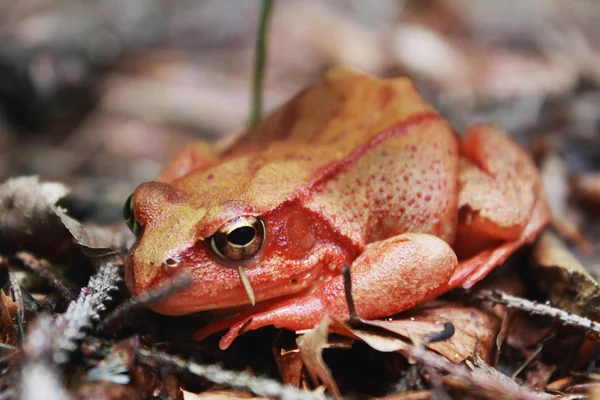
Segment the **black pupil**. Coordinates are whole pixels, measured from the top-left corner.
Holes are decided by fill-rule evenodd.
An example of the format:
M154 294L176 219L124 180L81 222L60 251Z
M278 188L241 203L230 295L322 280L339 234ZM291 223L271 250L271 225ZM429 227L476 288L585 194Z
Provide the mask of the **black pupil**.
M234 230L227 235L227 241L235 245L243 246L249 244L254 238L256 233L254 228L249 226L244 226L246 227L241 227Z

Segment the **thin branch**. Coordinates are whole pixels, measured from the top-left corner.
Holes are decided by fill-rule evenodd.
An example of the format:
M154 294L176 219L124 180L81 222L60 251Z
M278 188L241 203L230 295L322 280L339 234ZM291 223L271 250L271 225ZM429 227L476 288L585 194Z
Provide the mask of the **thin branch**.
M600 334L600 323L591 320L548 305L539 303L507 294L499 291L490 291L476 294L473 296L479 300L490 301L497 304L501 304L524 311L528 313L547 316L560 321L566 325L577 327L592 333Z
M270 22L274 0L262 0L262 4L260 14L255 53L255 59L252 94L252 110L248 124L250 128L260 122L262 115L262 105L263 87L266 63L267 51L267 45Z
M20 340L22 340L24 336L24 329L23 327L25 319L25 315L24 312L25 310L21 288L14 273L9 270L8 274L11 287L14 299L17 304L17 309L16 320L19 330Z
M321 393L304 391L288 385L282 384L276 381L266 378L254 377L244 372L238 372L226 370L216 365L204 365L185 360L162 352L139 348L136 354L139 361L147 365L156 367L167 368L178 371L184 371L188 373L208 380L214 383L227 385L236 388L250 391L260 396L280 398L286 400L321 400L329 398Z
M149 290L136 297L133 297L122 303L116 308L98 325L98 330L105 331L119 321L121 321L127 316L139 309L144 307L151 303L165 298L189 286L192 282L192 278L190 274L186 273L182 273L164 285L155 289Z
M118 288L117 285L120 280L119 269L115 262L108 262L104 265L100 266L97 273L91 277L87 287L83 288L75 301L71 302L66 311L57 317L54 324L54 332L58 334L54 339L52 352L54 361L59 364L65 363L68 359L71 352L77 348L79 342L84 336L84 330L91 327L93 321L98 320L100 311L105 309L104 303L112 298L110 293Z
M344 279L344 292L347 305L349 312L350 319L349 323L358 323L362 322L356 310L355 304L352 295L352 287L350 266L347 265L342 268L341 272Z
M40 260L33 255L27 252L20 252L16 254L15 259L19 261L22 266L28 269L44 279L53 287L57 290L62 297L68 301L72 301L75 297L74 293L71 290L53 270L51 264L44 260Z

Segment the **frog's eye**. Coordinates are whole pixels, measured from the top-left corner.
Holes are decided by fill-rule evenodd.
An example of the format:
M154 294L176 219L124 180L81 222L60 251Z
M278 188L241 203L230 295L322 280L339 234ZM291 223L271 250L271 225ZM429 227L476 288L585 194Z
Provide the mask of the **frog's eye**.
M221 258L232 261L240 261L248 259L257 254L261 248L266 238L266 231L264 223L260 218L253 216L240 216L227 221L210 239L210 243L212 251Z
M126 223L129 228L136 236L139 232L139 222L135 219L134 210L134 194L131 194L126 201L123 208L123 217Z

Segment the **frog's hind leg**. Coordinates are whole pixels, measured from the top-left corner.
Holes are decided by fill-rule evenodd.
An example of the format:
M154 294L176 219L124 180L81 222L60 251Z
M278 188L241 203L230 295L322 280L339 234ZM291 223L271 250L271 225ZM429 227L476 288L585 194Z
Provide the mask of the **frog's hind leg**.
M163 168L155 180L160 182L169 183L187 174L192 171L205 168L217 160L218 154L212 146L205 142L197 141L188 144L175 154L175 155Z
M367 245L366 249L351 265L352 296L359 316L364 319L374 319L389 316L410 308L429 299L436 297L447 290L447 284L457 266L457 258L450 246L442 240L434 236L426 234L403 234ZM229 328L229 332L221 339L220 347L226 349L237 336L243 332L270 325L291 330L299 330L312 328L327 314L333 315L341 319L349 319L349 313L345 295L343 276L338 275L332 279L324 283L312 294L275 303L264 308L243 314L232 319L217 322L197 332L194 338L198 340L218 331Z
M540 180L538 172L530 156L507 135L489 125L477 125L466 131L460 146L461 154L459 177L459 216L457 236L454 247L460 261L459 266L451 282L451 286L460 286L469 287L484 277L518 248L534 239L548 221L548 210L540 190Z

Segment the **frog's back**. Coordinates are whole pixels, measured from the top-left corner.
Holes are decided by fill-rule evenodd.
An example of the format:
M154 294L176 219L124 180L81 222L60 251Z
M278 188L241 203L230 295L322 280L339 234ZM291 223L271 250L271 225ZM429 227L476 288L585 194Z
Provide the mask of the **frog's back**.
M378 79L346 69L335 69L314 86L300 93L243 136L222 161L212 167L190 175L175 183L178 187L193 187L199 207L214 209L214 214L221 214L220 205L234 199L254 204L257 213L264 213L287 201L295 199L325 218L341 232L359 245L407 231L431 233L448 241L452 240L455 228L454 223L444 225L456 212L457 141L446 122L422 98L409 78Z
M377 79L343 67L332 71L316 85L305 90L274 112L258 126L250 130L242 137L233 153L258 150L291 145L294 154L307 158L306 169L313 170L306 176L314 179L309 184L313 197L307 206L330 219L344 233L359 242L370 242L405 232L419 232L433 234L451 243L454 238L456 227L458 152L458 141L446 122L421 96L409 78Z
M418 116L437 114L422 98L409 78L380 79L345 68L338 68L331 71L315 85L304 90L273 112L257 126L247 131L238 141L232 152L236 153L263 144L282 140L317 145L333 145L343 153L342 157L361 146L399 122Z

